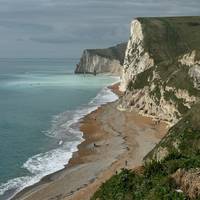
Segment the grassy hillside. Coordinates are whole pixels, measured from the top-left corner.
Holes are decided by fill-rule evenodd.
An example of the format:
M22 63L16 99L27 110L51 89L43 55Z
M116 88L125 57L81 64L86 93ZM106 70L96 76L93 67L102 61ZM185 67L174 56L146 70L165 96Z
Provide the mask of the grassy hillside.
M142 25L143 31L144 32L145 46L146 49L155 60L156 64L165 61L171 63L179 56L188 52L195 49L200 51L200 39L199 35L200 31L200 17L161 17L159 18L138 18Z
M91 53L92 54L98 55L104 57L112 59L116 59L119 60L121 65L123 65L124 58L125 56L125 52L127 44L128 43L123 43L119 44L113 47L102 49L88 49L87 51Z
M112 177L112 178L102 185L100 189L95 194L91 200L163 200L169 200L167 199L174 200L185 200L186 196L183 194L175 191L176 185L172 179L165 175L166 172L161 170L160 165L162 164L156 164L145 168L145 172L142 174L136 174L135 172L128 170L124 170L119 174ZM153 167L153 170L148 171L149 167Z
M199 60L200 56L200 17L168 17L164 18L137 18L141 22L144 34L144 43L146 51L148 51L153 58L157 66L156 71L160 76L163 83L167 81L169 86L174 86L181 89L185 89L189 90L192 94L196 94L200 92L194 89L190 79L188 76L188 70L189 68L178 63L178 58L183 55L196 49L196 59ZM145 86L144 80L146 80L146 85L148 84L145 76L152 76L152 69L148 72L141 73L137 78L135 85L136 88Z
M196 162L191 162L191 167L200 167L200 113L200 103L198 103L192 107L183 117L180 121L171 128L165 138L163 138L161 142L146 156L146 159L152 159L156 151L159 147L166 148L170 155L171 154L179 154L181 157L190 159L190 160L194 159L194 161ZM196 155L198 159L195 161L195 160Z
M189 95L200 97L200 91L194 87L193 79L188 75L190 67L184 65L179 62L179 60L182 56L195 50L196 54L195 56L195 60L200 60L200 17L167 17L165 18L137 18L141 22L144 35L144 45L145 49L150 55L154 60L155 66L137 75L133 81L130 81L128 88L129 91L133 91L135 89L141 89L146 86L151 88L151 85L156 85L155 89L151 92L151 96L157 100L157 103L159 103L161 98L161 87L164 91L164 96L165 100L175 102L177 105L178 111L182 114L186 113L189 109L184 105L184 101L177 98L173 92L166 90L166 87L171 87L177 90L179 89L188 91ZM153 74L157 74L159 78L154 79Z

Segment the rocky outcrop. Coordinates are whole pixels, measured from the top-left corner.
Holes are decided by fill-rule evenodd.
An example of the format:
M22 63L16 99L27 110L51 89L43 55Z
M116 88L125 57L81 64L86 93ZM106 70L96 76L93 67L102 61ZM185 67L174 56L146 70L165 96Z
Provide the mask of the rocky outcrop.
M123 62L124 60L125 51L127 43L123 43L113 47L112 47L105 49L90 49L84 50L84 51L79 63L76 68L75 73L90 73L94 74L99 73L107 73L115 75L121 75Z

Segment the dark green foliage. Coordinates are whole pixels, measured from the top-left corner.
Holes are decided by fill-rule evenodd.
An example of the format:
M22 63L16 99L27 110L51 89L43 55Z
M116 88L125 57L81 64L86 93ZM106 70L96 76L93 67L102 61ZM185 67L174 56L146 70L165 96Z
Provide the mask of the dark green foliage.
M177 171L177 169L183 168L187 170L193 168L200 167L200 155L196 155L191 157L186 157L177 152L173 152L167 156L162 162L153 161L149 163L144 166L144 174L136 174L132 171L123 169L121 173L114 176L102 185L92 198L91 200L143 200L158 200L162 199L171 200L180 200L189 199L182 193L177 193L175 190L178 188L175 182L172 178L171 175Z
M134 82L132 81L131 80L128 84L127 88L130 92L131 91L134 89L137 89L135 88L134 87Z
M198 155L200 151L200 114L199 116L200 110L200 104L196 104L190 109L176 125L169 130L169 132L163 140L158 144L156 148L160 146L165 147L171 152L172 150L181 152L182 156L190 157ZM177 150L174 144L177 143L178 147L177 146Z
M157 162L153 160L152 162L145 165L145 168L144 173L145 177L149 178L154 176L158 174L163 175L161 176L166 175L165 171L161 162Z
M181 158L179 159L170 158L169 160L174 160L179 162L186 168L190 168L193 166L200 167L200 114L199 116L200 110L200 105L199 103L195 105L183 116L183 117L180 121L169 130L168 133L161 141L145 158L146 159L151 159L153 158L156 151L159 147L166 148L170 154L170 156L178 156Z
M167 84L166 85L173 87L177 89L183 89L187 90L190 95L199 96L200 96L200 92L195 88L194 87L193 82L189 75L188 74L189 67L187 66L181 65L177 63L172 65L171 64L168 68L168 71L161 69L164 71L160 74L166 74L164 75L168 77L163 77L163 81ZM164 65L162 68L162 66L158 69L164 68ZM171 74L167 72L170 71L171 71Z
M130 82L128 86L129 91L130 90L137 89L145 88L144 87L149 85L150 80L152 79L153 73L153 69L151 68L149 69L148 69L145 71L139 74L134 78L136 78L134 82Z
M154 89L152 89L154 90L150 92L150 95L153 100L154 98L154 100L158 105L159 103L161 98L161 94L159 85L161 84L157 83Z
M174 63L166 62L164 62L160 63L156 70L156 72L160 75L161 79L161 80L165 86L173 87L174 88L179 89L183 89L187 90L190 95L199 96L200 96L200 92L196 89L194 87L193 82L189 75L188 74L189 67L187 66L182 65L176 61Z
M174 92L175 91L165 91L164 93L164 97L166 101L170 101L170 100L175 103L178 110L181 114L187 113L186 112L188 111L188 107L184 105L184 100L182 99L177 98Z
M162 199L171 200L183 200L187 198L184 195L176 192L175 190L177 186L173 180L168 175L167 171L165 171L166 167L163 163L154 162L144 167L146 168L144 174L139 174L141 175L136 174L132 171L128 170L124 170L119 174L114 176L102 185L98 191L94 195L91 200L135 200L158 200Z
M140 182L141 178L134 173L128 170L124 169L121 170L123 171L119 174L114 176L109 180L105 183L103 183L100 190L96 193L92 199L95 199L100 196L102 200L114 199L117 200L129 200L132 198L128 192L134 190L135 185L136 186L135 181Z

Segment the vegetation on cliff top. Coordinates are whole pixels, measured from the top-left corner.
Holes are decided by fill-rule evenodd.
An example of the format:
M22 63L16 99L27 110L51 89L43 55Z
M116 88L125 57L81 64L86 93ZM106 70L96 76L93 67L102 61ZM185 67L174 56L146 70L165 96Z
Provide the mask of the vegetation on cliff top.
M89 49L85 50L87 51L91 54L97 55L111 59L115 59L120 61L120 64L123 65L125 54L127 43L123 43L116 45L117 46L101 49Z
M145 51L149 52L150 56L154 59L155 65L154 69L146 72L147 71L142 72L140 75L136 76L136 81L132 87L137 89L141 88L145 85L149 85L148 77L152 76L153 71L157 72L165 87L166 85L180 89L184 89L188 90L191 95L196 95L200 96L200 92L196 89L194 87L190 77L189 78L188 73L189 67L185 66L178 62L178 59L186 53L191 53L194 49L196 52L196 60L200 59L200 39L199 35L200 31L200 17L161 17L157 18L138 18L142 25L144 36L144 45Z
M179 56L189 52L195 49L200 50L200 39L199 35L200 31L200 17L194 16L196 17L166 17L144 18L138 18L142 25L144 36L144 42L145 48L150 54L150 56L154 58L156 64L161 62L166 61L170 63L174 61ZM198 50L198 56L200 55Z

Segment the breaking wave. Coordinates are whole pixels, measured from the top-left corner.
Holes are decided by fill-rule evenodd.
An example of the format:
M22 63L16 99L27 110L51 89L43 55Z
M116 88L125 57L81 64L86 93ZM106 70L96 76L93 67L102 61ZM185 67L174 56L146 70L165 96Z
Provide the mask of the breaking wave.
M95 110L100 106L109 102L117 100L118 98L111 90L106 87L99 92L95 98L90 101L87 105L74 111L67 111L53 117L52 124L51 128L47 131L44 132L47 136L57 138L58 144L56 148L47 152L38 154L28 159L21 167L29 171L31 175L12 179L5 183L0 185L0 199L9 199L13 197L17 193L26 187L30 186L38 182L45 176L60 170L64 168L69 161L72 156L72 154L78 150L78 146L83 140L83 133L79 130L78 123L84 116L90 113Z

